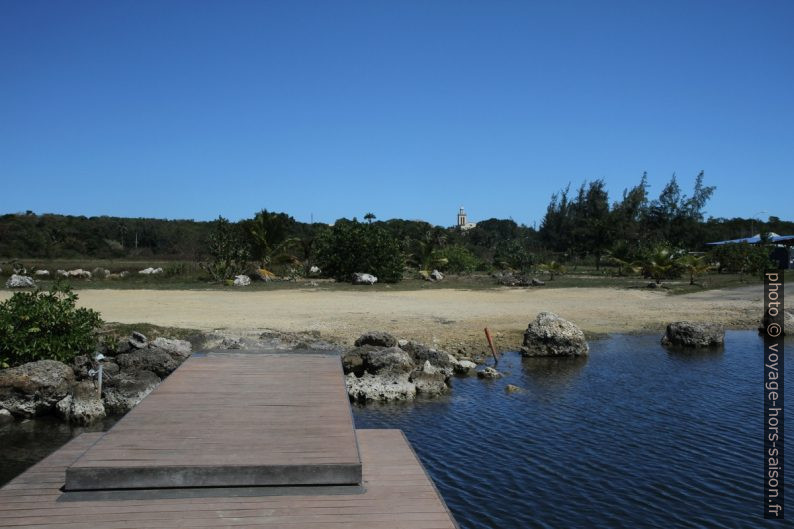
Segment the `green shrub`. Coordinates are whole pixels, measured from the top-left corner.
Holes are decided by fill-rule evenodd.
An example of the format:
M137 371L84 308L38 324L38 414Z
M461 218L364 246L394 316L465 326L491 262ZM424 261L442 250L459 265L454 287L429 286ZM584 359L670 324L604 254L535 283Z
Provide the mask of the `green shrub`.
M769 256L770 252L769 246L761 245L753 245L746 243L736 243L732 244L726 244L714 247L709 254L709 260L717 265L719 273L724 271L741 274L761 275L765 269L774 267Z
M341 281L350 281L352 274L358 272L374 274L382 283L399 282L402 278L405 264L404 255L397 240L387 231L376 224L363 224L356 221L339 220L332 228L320 234L317 243L317 263L325 275Z
M19 292L0 304L0 365L7 367L34 361L48 359L69 362L77 355L92 353L97 343L97 332L102 323L99 313L88 308L76 308L77 295L67 286L57 283L48 291Z
M439 256L447 261L443 267L443 271L455 274L468 273L474 272L480 264L479 259L466 248L460 245L452 245L444 248L438 252Z
M501 241L496 245L494 255L494 265L498 268L509 268L526 272L532 269L538 262L537 257L529 251L525 242L514 238L513 240Z

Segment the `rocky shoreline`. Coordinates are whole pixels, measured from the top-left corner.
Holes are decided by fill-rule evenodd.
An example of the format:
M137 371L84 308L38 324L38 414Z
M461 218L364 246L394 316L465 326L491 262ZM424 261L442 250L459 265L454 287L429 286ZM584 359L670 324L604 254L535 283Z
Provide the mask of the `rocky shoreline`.
M0 423L52 414L74 424L87 425L110 415L121 415L129 411L193 353L193 346L190 341L160 337L150 340L138 331L114 343L99 345L93 356L79 355L69 365L53 360L43 360L0 370ZM319 351L340 354L348 394L352 402L409 401L419 398L436 398L450 392L453 377L477 376L484 379L501 378L497 366L485 365L491 361L482 349L470 354L463 347L452 353L412 340L400 339L385 331L370 331L362 334L351 347L324 340L318 331L291 333L275 331L259 331L240 336L216 331L202 336L200 348L204 350L236 350ZM528 358L583 358L590 352L587 338L579 327L553 313L541 312L528 326L523 336L523 345L511 348ZM668 325L660 343L667 347L681 349L719 347L724 343L725 326L679 320ZM507 391L520 391L519 387Z

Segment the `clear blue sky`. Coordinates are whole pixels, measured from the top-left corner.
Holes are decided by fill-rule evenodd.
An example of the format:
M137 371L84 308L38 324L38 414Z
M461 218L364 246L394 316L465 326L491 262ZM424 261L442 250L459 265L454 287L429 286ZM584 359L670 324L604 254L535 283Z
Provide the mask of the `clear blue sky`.
M706 183L719 187L706 212L712 216L794 215L794 1L447 1L110 1L0 0L0 212L34 211L75 214L210 219L220 214L235 219L248 217L261 208L288 212L300 220L331 221L372 211L380 218L419 218L445 225L454 224L457 207L464 204L473 220L500 216L531 225L541 219L551 193L570 183L604 177L614 199L647 169L655 196L674 171L687 192L698 170L706 170Z

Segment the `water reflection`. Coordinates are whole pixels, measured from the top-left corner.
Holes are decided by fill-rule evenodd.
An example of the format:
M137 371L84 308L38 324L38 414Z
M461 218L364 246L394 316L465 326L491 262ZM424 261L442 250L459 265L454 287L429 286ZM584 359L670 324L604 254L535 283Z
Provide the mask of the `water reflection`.
M521 368L523 372L533 384L540 386L547 389L568 387L574 380L580 376L583 369L588 364L588 356L558 358L548 357L530 357L521 359Z

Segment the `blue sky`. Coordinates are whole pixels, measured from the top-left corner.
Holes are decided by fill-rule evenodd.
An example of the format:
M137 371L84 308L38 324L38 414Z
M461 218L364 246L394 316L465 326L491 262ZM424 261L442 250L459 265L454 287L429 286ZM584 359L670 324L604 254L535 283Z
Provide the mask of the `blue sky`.
M648 171L654 196L675 171L686 191L701 168L717 191L706 212L714 216L794 216L794 1L484 1L345 1L289 2L121 1L0 1L0 212L34 211L75 214L210 219L220 214L238 220L263 208L288 212L300 220L331 221L372 211L380 218L419 218L445 225L453 225L457 208L464 204L472 219L509 218L530 225L541 220L551 194L569 182L576 186L586 179L605 178L613 199Z

